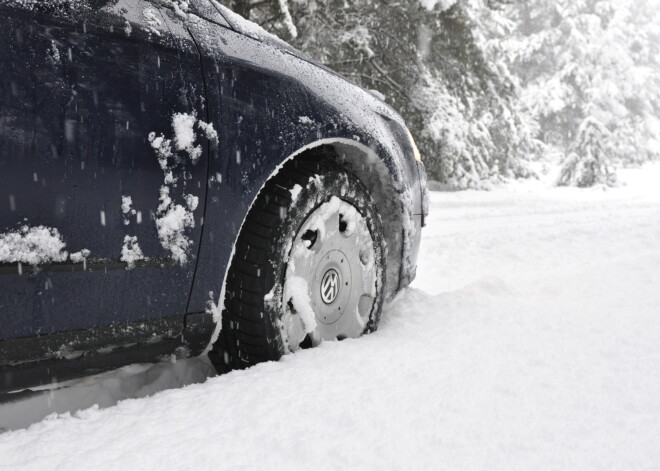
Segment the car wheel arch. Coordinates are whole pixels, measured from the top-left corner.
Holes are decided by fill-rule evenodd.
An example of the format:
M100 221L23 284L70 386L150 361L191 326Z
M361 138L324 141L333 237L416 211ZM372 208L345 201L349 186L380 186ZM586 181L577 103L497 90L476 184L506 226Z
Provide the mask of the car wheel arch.
M335 161L354 173L369 189L383 221L385 236L387 264L387 283L385 289L385 302L390 301L400 289L401 268L405 253L407 235L405 230L406 220L412 218L413 208L406 200L407 189L402 162L388 153L352 139L340 138L326 138L315 141L300 148L281 161L260 184L259 190L253 193L253 197L236 234L231 254L226 265L217 306L220 310L224 308L227 278L232 261L236 253L236 242L241 233L243 223L266 183L274 177L286 163L298 159L327 159ZM221 323L216 323L213 335L204 353L208 353L220 335Z

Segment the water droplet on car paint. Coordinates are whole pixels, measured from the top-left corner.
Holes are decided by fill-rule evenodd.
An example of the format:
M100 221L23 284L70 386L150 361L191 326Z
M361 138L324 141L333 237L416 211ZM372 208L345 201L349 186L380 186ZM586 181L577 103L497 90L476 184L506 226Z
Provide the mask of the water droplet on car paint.
M74 140L75 121L70 119L66 119L64 125L65 123L65 137L67 141L67 142L72 143Z

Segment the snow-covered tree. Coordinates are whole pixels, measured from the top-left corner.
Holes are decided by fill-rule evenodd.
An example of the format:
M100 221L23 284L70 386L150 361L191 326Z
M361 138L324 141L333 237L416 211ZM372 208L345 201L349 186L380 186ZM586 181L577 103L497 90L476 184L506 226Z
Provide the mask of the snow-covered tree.
M289 0L227 0L221 1L235 12L247 19L258 22L262 27L279 36L283 39L289 41L297 37L298 33L297 29L293 21L289 7Z
M507 11L515 25L511 37L502 44L508 55L510 66L521 82L523 103L539 122L543 141L570 155L567 161L589 162L592 156L579 154L589 148L584 139L596 131L602 144L598 159L609 167L619 164L637 163L657 156L660 150L660 53L660 11L657 0L515 0ZM584 180L570 178L564 182L571 181L582 185L586 181L600 182L598 178Z
M590 117L584 120L579 129L575 141L563 163L557 185L562 186L568 186L589 187L597 184L612 185L616 182L616 176L610 164L610 150L608 146L610 134L606 127L594 118Z

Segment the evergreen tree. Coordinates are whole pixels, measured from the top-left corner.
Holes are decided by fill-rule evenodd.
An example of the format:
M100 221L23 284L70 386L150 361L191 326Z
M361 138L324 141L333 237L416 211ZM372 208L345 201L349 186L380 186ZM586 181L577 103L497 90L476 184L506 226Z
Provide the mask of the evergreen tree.
M521 82L523 103L539 122L543 141L570 156L566 162L591 161L593 155L578 155L586 151L584 137L602 127L598 134L603 141L598 161L607 163L607 168L620 164L638 163L658 155L660 136L659 80L658 53L660 19L656 1L609 0L517 0L507 10L516 26L510 39L504 42L511 68ZM586 182L600 182L598 178L583 180L570 178L564 181Z
M578 130L577 137L561 169L561 173L557 182L558 186L569 186L588 187L598 184L613 185L616 181L616 176L610 165L610 150L608 145L610 133L605 126L594 118L586 118Z

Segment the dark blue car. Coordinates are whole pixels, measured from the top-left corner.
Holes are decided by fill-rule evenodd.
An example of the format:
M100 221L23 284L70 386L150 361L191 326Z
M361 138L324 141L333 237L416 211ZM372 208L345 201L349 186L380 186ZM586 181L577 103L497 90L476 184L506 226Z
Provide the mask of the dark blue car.
M189 2L133 0L0 0L0 387L6 392L137 362L207 354L220 371L247 367L326 340L360 336L377 328L382 306L414 278L421 231L426 211L424 170L413 140L399 115L377 98L211 0Z

